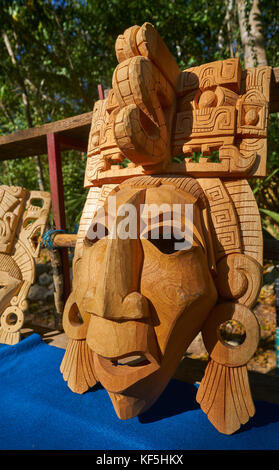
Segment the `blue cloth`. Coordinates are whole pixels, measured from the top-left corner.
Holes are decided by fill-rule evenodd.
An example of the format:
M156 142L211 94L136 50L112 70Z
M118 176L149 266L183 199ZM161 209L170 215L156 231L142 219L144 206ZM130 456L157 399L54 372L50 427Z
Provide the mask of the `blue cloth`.
M165 450L248 450L257 449L279 450L279 405L256 401L256 415L234 435L229 436L218 433L201 410L195 400L197 389L194 385L172 380L165 391L151 409L139 417L124 421L119 420L115 414L112 404L106 391L99 386L82 395L74 394L67 386L59 370L64 350L45 344L39 335L33 334L14 346L0 345L0 450Z

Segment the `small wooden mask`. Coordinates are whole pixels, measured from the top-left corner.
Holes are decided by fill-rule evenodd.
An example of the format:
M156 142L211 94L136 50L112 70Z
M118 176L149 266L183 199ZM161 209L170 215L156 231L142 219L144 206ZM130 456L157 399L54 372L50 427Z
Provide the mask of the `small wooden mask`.
M51 201L49 193L40 191L28 191L21 187L1 185L0 190L0 316L0 343L15 344L20 340L20 331L24 321L24 312L28 306L26 298L30 287L35 279L35 259L39 256L40 244L40 238L44 231L48 218Z

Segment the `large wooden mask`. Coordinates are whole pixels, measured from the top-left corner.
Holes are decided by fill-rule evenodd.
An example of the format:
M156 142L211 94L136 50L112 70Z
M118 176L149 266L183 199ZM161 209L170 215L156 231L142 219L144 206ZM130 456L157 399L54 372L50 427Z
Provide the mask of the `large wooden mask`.
M64 310L63 325L69 341L61 366L61 372L73 392L83 393L99 381L107 391L117 414L122 419L128 419L145 411L155 402L170 380L187 348L201 330L209 355L209 362L197 394L197 400L211 422L221 433L232 434L255 413L249 387L247 364L257 348L259 337L259 325L251 309L255 303L261 286L262 270L262 236L260 218L256 202L246 178L265 174L266 142L270 70L267 66L242 72L237 59L216 62L180 72L173 58L152 25L133 26L116 40L116 49L119 65L114 72L112 89L107 99L95 104L89 141L85 185L90 188L81 219L74 259L73 288ZM239 321L244 327L246 335L243 343L237 346L228 345L221 337L219 326L229 320ZM197 151L203 154L198 163L186 157ZM181 164L172 161L172 157L182 153L186 156ZM219 162L205 158L218 149ZM125 158L130 160L127 166L122 164Z

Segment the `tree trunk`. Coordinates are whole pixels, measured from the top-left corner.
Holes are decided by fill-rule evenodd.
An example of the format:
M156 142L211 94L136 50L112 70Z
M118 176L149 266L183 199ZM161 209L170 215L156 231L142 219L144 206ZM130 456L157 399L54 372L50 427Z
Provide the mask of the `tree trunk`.
M250 12L247 6L247 0L237 0L237 5L241 40L243 48L245 68L267 65L267 61L264 38L262 30L261 17L261 13L259 7L259 0L253 0Z
M40 157L39 155L35 155L34 158L37 174L37 178L40 192L45 190L43 179L42 167Z
M233 25L232 17L234 4L234 0L228 0L227 3L226 13L225 20L227 27L229 42L230 56L233 57L234 57L234 48L233 39L232 28L233 30L232 23Z

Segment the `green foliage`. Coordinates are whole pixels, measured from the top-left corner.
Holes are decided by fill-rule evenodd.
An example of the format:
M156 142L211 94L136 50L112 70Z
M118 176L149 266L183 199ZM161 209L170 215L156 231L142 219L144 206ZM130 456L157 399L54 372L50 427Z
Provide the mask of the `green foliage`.
M262 179L257 179L250 182L254 194L258 204L261 216L262 224L263 229L265 236L274 238L279 239L279 180L278 176L279 168L277 164L277 168L273 169L266 178Z
M276 223L277 224L279 224L279 214L275 212L268 210L260 208L260 211L264 213L273 219Z
M3 162L0 162L0 184L15 185L22 186L27 188L38 189L37 177L34 159L32 157L28 157L21 160L11 160Z
M174 1L160 0L153 2L149 0L134 1L122 0L71 0L36 0L24 2L20 0L8 2L2 0L2 11L0 53L2 68L0 83L1 100L8 107L16 129L27 127L23 115L19 75L24 82L30 103L33 126L91 110L94 101L97 97L97 86L100 82L106 87L111 87L112 72L117 63L114 47L116 38L128 27L134 24L142 24L146 21L151 21L158 30L182 68L216 59L219 53L216 47L218 33L221 27L225 12L225 3L201 0L197 9L197 2L193 0L178 0ZM3 41L3 31L7 34L17 61L16 66L12 63ZM0 130L10 132L5 119L0 119ZM225 47L221 57L228 57L229 52ZM22 116L21 121L14 121L17 114Z
M260 208L259 211L269 217L267 218L263 218L262 221L262 225L265 232L269 235L271 234L274 238L279 239L279 231L277 227L279 226L279 213L272 211Z
M219 152L217 151L212 151L211 153L207 158L212 162L220 162L219 157ZM200 158L204 158L203 154L200 152L193 152L193 155L190 157L193 162L199 162ZM182 154L172 158L172 161L175 163L182 163L184 160L186 155Z
M86 163L86 156L87 155L71 151L63 153L63 172L64 190L65 206L67 225L73 231L75 224L79 223L82 210L85 203L88 191L83 188L84 178L84 170Z
M62 153L62 169L64 188L64 197L66 216L66 221L68 230L72 231L74 227L79 221L84 204L86 200L87 192L83 187L84 179L84 170L86 162L86 155L75 151L68 151ZM0 184L14 185L18 185L34 190L39 189L38 184L35 163L33 157L28 157L23 159L18 159L0 162ZM49 181L47 155L41 155L41 161L46 192L50 190Z

